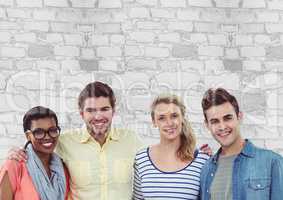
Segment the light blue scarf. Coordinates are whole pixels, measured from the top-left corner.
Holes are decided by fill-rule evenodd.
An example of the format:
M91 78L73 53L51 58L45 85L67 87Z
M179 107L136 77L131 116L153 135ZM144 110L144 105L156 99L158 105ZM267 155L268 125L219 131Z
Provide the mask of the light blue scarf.
M64 200L66 189L66 180L63 165L61 160L59 156L54 153L52 154L52 158L50 162L50 168L53 176L52 180L50 180L44 167L41 161L35 153L31 144L29 144L26 149L28 157L27 163L27 167L29 174L31 177L34 185L39 195L41 200Z

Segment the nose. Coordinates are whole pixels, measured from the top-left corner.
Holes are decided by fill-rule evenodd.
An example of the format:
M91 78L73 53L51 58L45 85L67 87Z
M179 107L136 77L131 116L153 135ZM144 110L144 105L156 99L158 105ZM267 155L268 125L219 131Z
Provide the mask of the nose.
M93 118L96 120L100 120L102 118L102 114L101 111L97 111L93 113Z
M166 120L166 125L171 126L175 123L174 122L173 120L169 118L169 119Z
M224 130L226 127L225 122L221 121L218 123L218 128L217 126L218 130Z

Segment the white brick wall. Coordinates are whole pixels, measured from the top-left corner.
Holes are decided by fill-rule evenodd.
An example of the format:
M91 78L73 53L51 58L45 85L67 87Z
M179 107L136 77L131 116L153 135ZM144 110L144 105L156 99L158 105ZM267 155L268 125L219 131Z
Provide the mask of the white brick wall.
M283 154L282 139L283 117L279 114L283 112L283 61L283 13L283 4L281 0L111 0L0 0L0 100L0 126L1 130L0 161L10 144L22 143L21 117L28 108L40 104L53 107L60 117L63 128L76 127L82 123L76 109L76 97L86 83L95 80L101 80L111 84L117 93L119 108L115 125L122 126L128 118L133 122L131 126L146 137L147 141L156 141L156 133L150 129L150 120L147 120L150 101L156 94L166 91L184 95L199 143L208 141L215 149L217 145L209 135L202 123L202 114L200 106L201 96L208 87L215 86L226 87L239 97L245 116L243 131L252 130L244 134L260 145L270 148ZM254 102L260 101L258 107Z

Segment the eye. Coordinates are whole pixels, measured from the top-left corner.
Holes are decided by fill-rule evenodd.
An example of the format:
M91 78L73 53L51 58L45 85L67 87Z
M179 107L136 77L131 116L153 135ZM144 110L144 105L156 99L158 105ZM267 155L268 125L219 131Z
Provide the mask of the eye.
M109 107L104 107L100 110L103 112L106 112L112 109Z
M163 116L159 116L158 119L160 121L162 121L166 118Z
M170 116L172 116L172 118L178 118L180 116L176 113L174 113Z

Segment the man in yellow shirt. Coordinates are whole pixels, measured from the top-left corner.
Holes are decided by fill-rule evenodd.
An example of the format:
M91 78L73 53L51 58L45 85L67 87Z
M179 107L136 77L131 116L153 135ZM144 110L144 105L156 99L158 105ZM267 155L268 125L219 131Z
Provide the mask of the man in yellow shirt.
M80 114L85 123L84 127L79 129L66 131L59 138L56 151L63 160L69 170L70 176L70 199L75 200L126 200L131 199L132 191L133 164L136 152L142 147L141 143L136 134L128 130L122 129L116 129L111 127L113 116L115 112L115 107L116 99L112 90L108 85L101 82L95 81L87 85L81 92L79 96L78 102ZM15 151L15 154L9 156L17 160L21 160L25 158L24 152Z

